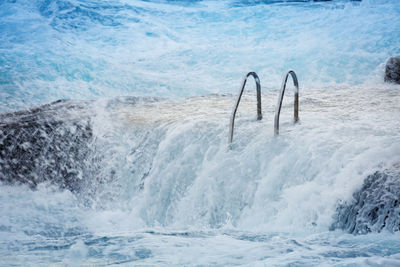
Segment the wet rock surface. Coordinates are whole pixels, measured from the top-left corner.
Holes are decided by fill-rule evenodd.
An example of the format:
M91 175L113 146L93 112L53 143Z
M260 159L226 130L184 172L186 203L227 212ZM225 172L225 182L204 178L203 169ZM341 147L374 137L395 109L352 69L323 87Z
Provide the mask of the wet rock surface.
M331 230L338 229L342 229L351 233L358 234L365 234L371 232L380 232L384 230L391 232L396 232L400 230L400 169L391 170L378 171L373 174L368 176L365 180L362 188L353 195L354 199L353 203L346 203L338 207L335 222L331 225Z
M63 188L73 191L79 191L85 186L87 174L96 170L96 164L93 160L89 155L92 149L91 145L93 137L91 125L91 115L87 106L90 103L84 102L59 101L36 108L4 114L0 114L0 181L7 184L27 184L34 189L39 183L47 181L58 185Z
M400 84L400 56L396 56L398 57L393 57L389 58L386 64L385 73L385 79L384 77L385 82L389 82L393 83Z

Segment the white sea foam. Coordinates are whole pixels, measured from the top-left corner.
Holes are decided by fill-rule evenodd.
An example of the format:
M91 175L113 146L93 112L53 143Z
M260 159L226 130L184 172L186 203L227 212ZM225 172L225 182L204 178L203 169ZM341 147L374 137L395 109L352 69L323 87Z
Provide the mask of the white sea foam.
M80 178L95 184L99 177L109 177L110 182L98 186L89 201L83 196L60 190L53 185L41 184L35 191L23 186L0 185L0 265L18 264L22 265L77 264L222 265L266 266L277 265L398 265L400 261L398 233L374 233L356 237L340 231L329 231L339 204L350 203L366 177L376 171L394 168L400 161L400 91L398 85L383 84L382 80L385 58L399 52L399 4L395 1L377 1L314 3L245 4L241 1L156 2L142 1L108 1L102 4L94 1L2 1L0 5L0 62L0 112L39 104L60 98L83 99L101 98L91 104L94 158L101 158L101 167L94 176ZM257 122L254 86L251 80L240 105L236 122L232 150L227 147L229 117L241 77L249 70L257 71L262 82L263 120ZM280 136L273 137L274 110L282 76L291 67L298 73L300 85L300 124L292 125L292 85L288 87L282 110ZM157 98L113 98L120 95L161 97Z
M338 204L352 201L352 194L360 188L366 176L378 170L389 169L400 162L398 139L400 126L398 105L400 96L397 86L382 84L378 87L356 86L348 87L300 88L300 124L292 125L292 86L288 88L282 111L280 136L273 137L273 114L277 91L263 92L263 121L256 121L255 93L251 90L246 92L239 108L232 150L227 147L228 126L233 97L216 95L178 100L100 101L93 104L97 114L92 123L98 153L104 157L102 173L114 173L116 179L96 194L93 206L86 206L78 196L43 185L33 192L24 187L1 186L2 223L3 244L9 243L18 253L2 250L5 265L23 253L27 261L93 264L108 263L127 263L192 265L217 263L222 265L243 264L253 265L318 264L376 264L380 263L397 264L399 259L394 249L400 247L395 234L376 234L358 238L338 231L328 232ZM96 177L83 177L91 180L96 184Z
M174 4L170 2L110 1L101 4L95 1L21 1L2 1L0 21L3 25L0 46L2 82L0 93L2 97L1 112L56 100L60 98L79 99L85 98L112 97L121 95L177 97L232 92L236 90L237 82L246 71L255 70L262 78L263 86L269 89L278 87L282 73L290 68L296 69L303 84L312 86L332 84L352 85L373 82L382 79L382 65L388 57L400 53L397 35L399 28L398 18L399 12L396 1L337 1L321 3L262 4L248 5L240 1L204 1Z

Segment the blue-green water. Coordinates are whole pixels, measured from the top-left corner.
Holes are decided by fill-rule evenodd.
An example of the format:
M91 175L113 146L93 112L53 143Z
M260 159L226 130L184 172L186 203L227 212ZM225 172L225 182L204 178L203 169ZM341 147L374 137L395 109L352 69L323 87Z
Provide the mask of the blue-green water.
M135 95L172 97L234 92L244 73L251 70L263 77L263 87L277 88L284 71L292 67L302 78L302 84L359 84L381 76L382 66L388 57L400 53L399 22L400 7L396 1L330 1L326 2L294 1L119 1L7 1L2 0L0 4L0 56L1 100L0 111L14 110L63 98L72 99L88 99L126 95Z
M25 185L0 184L0 265L5 266L102 266L106 265L189 266L394 266L400 265L400 239L395 227L358 236L333 227L339 205L356 202L352 195L361 188L366 177L378 171L398 171L400 162L400 85L383 84L384 64L388 57L400 54L400 3L395 1L158 1L0 0L0 112L8 112L37 106L59 99L94 100L77 113L90 114L91 139L86 157L78 162L71 151L63 151L54 140L65 133L78 131L73 127L57 128L52 134L44 133L47 142L39 154L29 154L37 164L30 174L39 177L61 175L50 166L58 166L75 174L86 186L79 192L69 192L47 182L39 184L34 190ZM282 109L280 137L273 136L274 107L283 74L289 69L295 69L300 83L300 125L291 124L291 85ZM250 82L239 108L232 151L227 149L228 130L230 114L241 79L249 71L256 71L260 77L263 91L263 121L256 121L253 86ZM20 147L33 150L34 143L21 143L16 135L8 148ZM0 157L0 178L8 175L5 158ZM0 139L0 152L5 151L5 139ZM67 143L80 141L72 138L63 141ZM137 101L124 96L144 98Z

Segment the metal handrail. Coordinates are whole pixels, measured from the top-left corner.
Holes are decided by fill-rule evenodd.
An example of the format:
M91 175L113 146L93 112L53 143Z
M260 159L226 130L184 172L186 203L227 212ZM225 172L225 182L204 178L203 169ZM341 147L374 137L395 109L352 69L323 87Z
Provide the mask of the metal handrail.
M284 77L276 108L275 114L274 125L274 134L276 137L279 133L279 119L283 98L285 92L286 86L286 85L289 74L291 75L293 79L293 83L296 89L295 88L294 101L294 123L298 122L299 118L298 114L299 102L299 88L297 76L293 70L289 70Z
M234 124L235 118L239 103L245 87L247 80L248 76L253 76L254 79L256 83L257 99L257 120L261 120L262 119L261 100L261 90L260 81L258 75L254 72L249 72L244 78L235 104L233 108L233 109L230 120L229 141L229 145L231 145L233 138L233 134Z

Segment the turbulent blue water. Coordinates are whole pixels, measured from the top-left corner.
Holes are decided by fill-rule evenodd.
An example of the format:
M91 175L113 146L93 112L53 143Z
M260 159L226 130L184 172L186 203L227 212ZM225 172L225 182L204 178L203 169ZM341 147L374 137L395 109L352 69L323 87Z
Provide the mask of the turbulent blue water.
M389 56L400 53L398 34L400 30L399 16L400 8L396 1L333 1L326 2L298 1L40 1L4 1L0 1L0 43L1 111L15 110L59 99L89 99L127 95L146 95L169 97L202 95L210 93L225 93L235 90L244 72L252 70L264 77L263 85L270 88L278 87L283 72L290 68L295 69L302 78L302 84L359 84L381 74L381 66Z
M0 265L66 265L233 266L396 266L400 264L400 226L398 185L400 181L400 86L383 83L384 64L388 58L400 54L400 2L395 0L331 1L290 1L228 0L224 1L50 0L0 0L0 178L3 182L0 186ZM261 80L263 95L263 121L255 121L254 92L250 83L239 108L232 150L227 149L228 129L230 114L241 79L249 71L256 71ZM300 124L291 124L291 85L282 109L280 137L273 136L274 108L282 77L288 69L295 69L300 83ZM24 113L4 114L49 103L60 99L72 100L51 105L31 116ZM9 184L9 180L34 181L27 185Z

